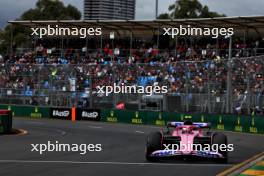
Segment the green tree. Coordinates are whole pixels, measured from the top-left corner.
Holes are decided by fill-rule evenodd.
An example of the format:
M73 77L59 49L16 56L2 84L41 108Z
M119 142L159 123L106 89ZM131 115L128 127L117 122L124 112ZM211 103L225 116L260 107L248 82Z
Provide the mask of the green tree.
M175 18L179 19L184 18L206 18L217 17L226 16L222 14L218 14L217 12L211 12L208 7L209 6L204 6L197 0L176 0L176 2L168 7L169 13L169 14L168 18ZM162 15L162 19L164 19L164 14L160 14Z
M81 17L81 12L75 7L71 5L68 5L66 8L63 3L64 2L62 2L58 0L38 0L34 9L31 9L27 11L21 16L21 20L79 20Z
M167 13L163 13L161 14L156 18L161 19L169 19L170 17L171 16Z
M18 20L79 20L81 17L81 12L75 7L71 5L65 6L62 1L56 0L38 0L36 4L36 7L25 12L24 12ZM25 41L29 41L30 39L29 33L29 29L19 25L13 25L13 29L11 30L11 25L8 25L3 32L0 33L0 41L2 41L0 44L0 53L7 52L7 48L10 46L11 36L11 31L14 31L13 32L13 43L17 46L23 46L24 43L25 45Z
M207 18L220 17L224 17L227 16L223 14L219 14L216 12L209 11L209 10L208 6L205 5L202 9L199 17L202 18Z

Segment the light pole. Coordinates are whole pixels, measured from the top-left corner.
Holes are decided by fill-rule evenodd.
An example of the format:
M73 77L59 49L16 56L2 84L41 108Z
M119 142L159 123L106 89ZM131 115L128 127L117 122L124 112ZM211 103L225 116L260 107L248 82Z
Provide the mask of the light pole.
M231 104L233 104L232 100L233 102L232 95L232 36L227 36L228 39L229 37L229 50L227 66L228 67L227 74L227 87L226 92L227 90L226 95L226 113L232 113L233 111L233 105Z
M155 19L157 19L158 15L158 0L156 0L156 8L155 15Z
M174 15L173 16L175 20L176 18L176 10L177 4L178 6L177 0L175 2L175 6Z

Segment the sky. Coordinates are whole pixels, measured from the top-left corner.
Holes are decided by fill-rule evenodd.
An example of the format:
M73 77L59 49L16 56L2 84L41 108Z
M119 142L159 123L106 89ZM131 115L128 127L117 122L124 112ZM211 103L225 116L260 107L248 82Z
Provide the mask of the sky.
M211 11L215 11L219 13L223 13L229 16L239 16L264 15L264 0L199 0L203 5L207 5ZM8 20L14 20L20 16L23 12L29 9L34 7L37 0L0 0L0 29L3 28ZM155 0L136 0L136 19L155 19ZM169 5L174 3L176 0L159 0L159 14L167 11ZM63 0L65 4L71 4L75 6L83 13L83 0Z

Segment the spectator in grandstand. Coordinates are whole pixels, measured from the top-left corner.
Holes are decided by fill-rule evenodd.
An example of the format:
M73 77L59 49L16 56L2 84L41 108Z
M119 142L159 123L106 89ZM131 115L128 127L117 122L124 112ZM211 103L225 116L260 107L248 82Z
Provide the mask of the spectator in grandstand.
M36 48L36 52L37 56L41 55L40 56L43 54L44 48L42 45L43 44L39 44Z

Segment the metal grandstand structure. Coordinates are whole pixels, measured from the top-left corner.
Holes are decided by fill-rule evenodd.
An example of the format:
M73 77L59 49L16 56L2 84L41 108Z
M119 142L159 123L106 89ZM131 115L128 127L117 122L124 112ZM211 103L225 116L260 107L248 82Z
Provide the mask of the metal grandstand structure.
M199 27L232 27L238 30L251 32L251 30L255 32L261 36L264 29L264 16L239 16L237 17L223 17L209 18L187 19L173 19L141 20L60 20L38 21L18 21L20 20L12 21L8 21L9 23L14 24L19 24L27 26L44 26L48 24L53 25L58 24L70 26L86 27L87 26L92 27L96 27L101 26L105 30L125 31L129 31L133 30L133 34L137 31L144 31L152 33L152 29L156 29L169 26L175 27L179 27L179 25L189 25Z

